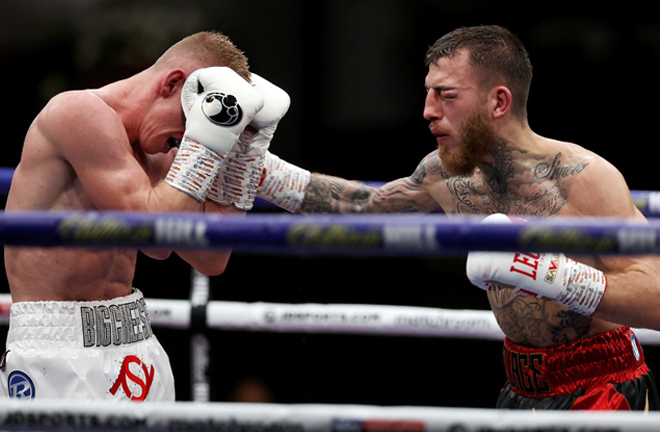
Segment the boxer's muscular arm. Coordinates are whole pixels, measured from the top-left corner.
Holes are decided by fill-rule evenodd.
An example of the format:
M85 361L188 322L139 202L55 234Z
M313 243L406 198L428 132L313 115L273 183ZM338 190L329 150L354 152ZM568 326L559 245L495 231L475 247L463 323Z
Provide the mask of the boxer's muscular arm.
M593 317L638 328L660 329L660 257L653 255L641 256L609 255L599 257L604 272L607 278L607 289ZM623 177L614 167L605 162L601 164L592 164L594 171L571 188L570 203L575 206L583 206L582 213L587 216L593 215L609 217L626 218L644 223L645 218L634 205L627 185Z
M150 179L135 157L124 126L116 113L99 98L90 92L72 92L57 96L39 117L39 129L58 149L63 159L70 164L79 180L86 196L98 210L145 211L154 212L163 211L197 211L201 209L201 204L193 198L161 182L153 186Z
M196 251L198 250L184 250L177 250L175 253L201 273L208 276L213 276L222 274L225 270L231 255L231 250L213 250L215 249ZM206 201L204 213L213 213L227 215L245 215L245 211L238 209L233 206L229 206L221 205ZM172 251L161 249L142 249L141 251L146 255L152 258L160 260L166 259L170 256Z
M358 182L319 174L311 174L309 183L306 188L303 202L299 212L304 213L395 213L428 212L438 209L439 205L426 190L427 176L433 174L434 159L438 152L433 152L421 161L414 173L410 176L389 182L379 187L370 187Z
M175 253L201 273L208 276L218 275L224 272L229 260L231 254L231 250L184 250L177 250ZM163 154L153 155L156 162L150 169L155 173L157 178L163 178L169 169L172 162L174 149L167 154ZM203 205L205 213L212 213L228 215L245 215L245 211L240 210L230 205L220 205L207 200ZM156 249L142 249L141 251L146 255L152 258L162 260L167 259L171 254L172 250Z
M581 314L622 325L660 330L660 266L660 259L656 256L637 256L615 255L570 257L576 261L566 259L562 253L556 256L538 251L535 255L492 252L469 252L466 268L468 277L476 286L485 289L513 288L534 296L545 296ZM643 223L645 219L633 204L630 192L621 174L607 162L599 158L592 158L585 170L564 185L568 196L564 214L596 219L605 217L624 218ZM551 274L545 270L552 264L558 277L546 281L537 275ZM538 272L528 273L529 265L538 268ZM551 260L559 258L555 264Z
M179 256L194 267L196 270L205 275L210 276L218 275L224 272L229 260L231 254L231 250L220 250L211 249L207 250L187 250L175 251ZM205 203L204 213L211 213L228 215L245 216L245 211L237 208L232 205L221 205L208 200Z
M123 125L114 112L99 98L87 92L76 92L58 96L39 118L39 131L58 148L64 160L68 162L76 173L86 196L98 210L143 211L151 212L172 211L201 211L204 207L197 200L161 181L154 185L135 157ZM228 257L228 253L205 254L182 252L189 263L204 274L220 274L224 270ZM158 259L165 259L171 254L166 249L142 250L146 255Z

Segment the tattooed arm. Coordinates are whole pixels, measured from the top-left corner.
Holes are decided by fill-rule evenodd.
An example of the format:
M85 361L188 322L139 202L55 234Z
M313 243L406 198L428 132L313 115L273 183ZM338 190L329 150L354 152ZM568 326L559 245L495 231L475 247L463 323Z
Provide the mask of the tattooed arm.
M303 213L394 213L428 212L438 209L439 205L426 190L429 180L427 176L433 174L434 156L438 152L433 152L422 161L411 176L389 182L380 187L371 187L356 181L352 181L321 174L311 174L309 182L305 190L304 199L299 212Z

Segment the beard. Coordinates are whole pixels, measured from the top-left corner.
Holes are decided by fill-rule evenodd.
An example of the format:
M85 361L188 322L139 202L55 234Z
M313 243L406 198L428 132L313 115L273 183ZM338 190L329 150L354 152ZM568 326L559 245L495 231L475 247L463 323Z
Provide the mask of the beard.
M499 139L494 129L484 105L479 105L466 119L459 128L459 144L455 151L450 153L444 146L440 145L438 149L440 159L445 170L452 176L467 176L472 174L475 170L493 150Z

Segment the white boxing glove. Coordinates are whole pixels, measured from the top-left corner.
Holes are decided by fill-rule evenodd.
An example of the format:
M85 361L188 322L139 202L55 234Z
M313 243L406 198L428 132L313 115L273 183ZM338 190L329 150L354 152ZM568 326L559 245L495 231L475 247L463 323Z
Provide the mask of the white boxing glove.
M239 136L263 106L263 97L244 79L231 69L226 67L210 67L191 74L184 84L181 96L182 108L187 119L185 133L178 152L166 177L165 182L187 193L200 201L204 201L213 182L226 156L238 142Z
M551 253L487 252L470 252L467 259L466 272L471 283L485 290L498 290L507 288L532 296L551 299L583 315L592 315L603 297L607 284L607 279L603 272L590 266L573 260L560 253ZM511 219L503 214L495 214L484 219L483 223L512 223Z
M285 91L257 74L251 73L252 86L263 96L264 106L254 117L247 128L242 133L238 142L227 156L209 193L207 198L224 205L234 204L239 209L248 210L252 209L257 190L262 180L264 165L264 159L275 131L280 121L288 111L290 104L290 97Z
M198 69L189 75L184 84L181 94L181 101L182 109L187 120L189 112L197 98L205 91L199 80L199 75L205 69Z
M193 78L204 92L195 99L188 111L184 141L188 139L196 142L223 156L230 152L238 140L239 136L264 105L264 99L254 87L229 67L211 67L202 70ZM182 107L185 103L183 91L182 93Z

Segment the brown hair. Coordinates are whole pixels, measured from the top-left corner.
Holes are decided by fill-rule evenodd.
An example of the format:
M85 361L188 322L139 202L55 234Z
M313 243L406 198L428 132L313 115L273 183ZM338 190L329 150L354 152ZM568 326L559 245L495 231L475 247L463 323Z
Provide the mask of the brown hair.
M204 31L186 37L169 48L156 62L155 67L162 65L190 68L189 73L201 68L216 66L225 66L230 68L248 81L250 75L248 61L244 53L235 46L227 36L215 31Z
M526 109L532 77L532 66L527 52L519 38L508 30L499 26L477 26L460 28L446 34L439 39L428 49L425 62L426 67L444 57L452 57L462 50L468 51L470 64L477 75L481 87L485 90L501 81L510 89L513 97L512 111L518 118L527 119Z

